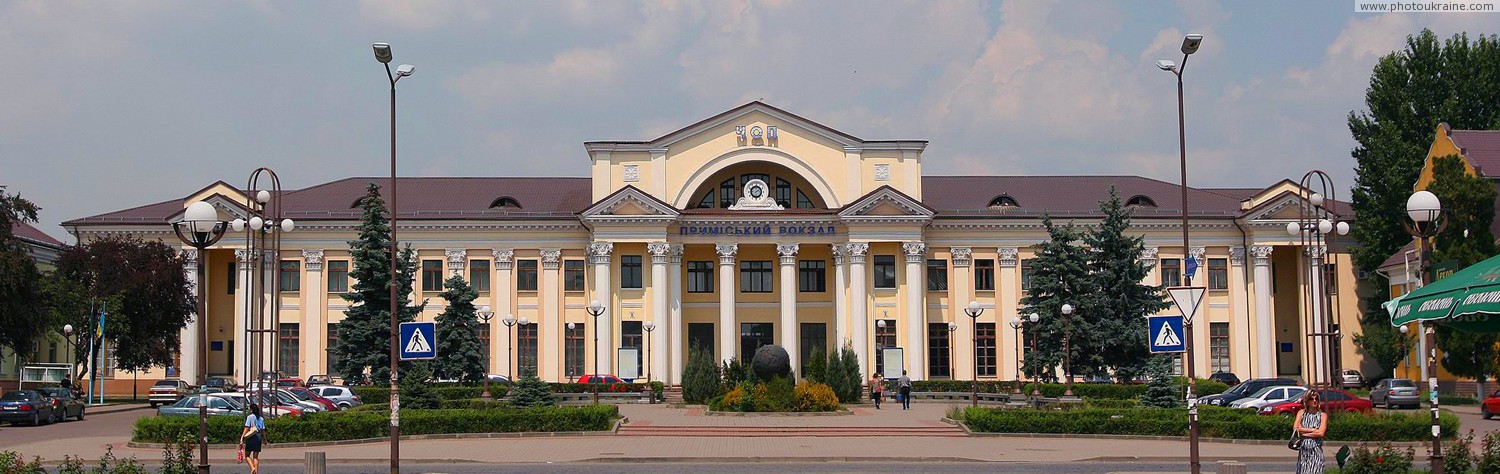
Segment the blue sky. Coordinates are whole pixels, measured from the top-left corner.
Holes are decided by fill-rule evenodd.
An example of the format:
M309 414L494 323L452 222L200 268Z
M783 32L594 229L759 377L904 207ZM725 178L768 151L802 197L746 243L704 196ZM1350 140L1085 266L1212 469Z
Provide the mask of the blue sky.
M930 139L924 165L926 174L1136 174L1177 182L1176 90L1172 77L1153 66L1156 59L1178 60L1181 35L1194 31L1207 37L1185 72L1191 185L1259 187L1318 168L1330 172L1342 189L1354 180L1346 115L1360 109L1372 64L1425 26L1441 35L1495 33L1496 14L1356 14L1349 2L988 2L948 1L494 2L480 1L202 2L141 0L128 2L0 1L0 87L7 92L0 118L0 183L43 206L42 229L65 238L57 222L182 196L217 179L240 184L256 166L272 166L292 189L354 175L383 175L388 151L386 79L368 44L389 41L399 62L416 64L416 75L400 83L400 149L402 175L585 176L585 140L650 138L757 98L865 139Z

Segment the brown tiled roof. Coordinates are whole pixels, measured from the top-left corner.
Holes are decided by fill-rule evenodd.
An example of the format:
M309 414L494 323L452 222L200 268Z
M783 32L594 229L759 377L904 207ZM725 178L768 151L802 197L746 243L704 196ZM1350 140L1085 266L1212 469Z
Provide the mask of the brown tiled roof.
M1201 190L1241 200L1241 201L1248 200L1265 190L1265 188L1200 188Z
M1035 217L1045 212L1054 217L1092 217L1098 215L1099 202L1108 199L1110 186L1114 186L1123 201L1137 195L1144 195L1156 203L1157 207L1137 207L1133 216L1140 218L1162 218L1180 216L1180 188L1176 184L1138 176L928 176L923 178L923 203L936 210L939 218L966 217L999 217L1004 216ZM1189 188L1189 216L1234 218L1240 214L1240 199L1213 192ZM989 208L989 203L1000 194L1010 196L1019 206L1009 208Z
M1493 179L1500 178L1500 131L1480 130L1452 130L1450 135L1455 144L1459 147L1472 166L1479 168L1482 174Z
M1415 250L1415 243L1414 241L1402 247L1380 264L1376 269L1385 269L1404 265L1407 261L1406 252ZM1416 265L1416 261L1411 261L1412 265Z
M40 244L60 248L65 246L66 244L56 239L27 223L19 221L15 221L12 227L13 234L18 238Z
M174 199L103 214L66 221L61 224L65 227L88 224L93 225L111 225L150 224L166 222L167 217L184 209L182 203L184 199Z

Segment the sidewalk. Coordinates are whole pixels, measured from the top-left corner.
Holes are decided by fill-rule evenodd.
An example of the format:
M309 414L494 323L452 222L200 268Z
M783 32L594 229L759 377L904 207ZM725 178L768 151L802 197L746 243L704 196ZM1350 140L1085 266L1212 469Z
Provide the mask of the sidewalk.
M101 405L91 405L86 408L85 415L96 415L129 411L150 409L149 404L143 403L134 403L122 404L110 403Z

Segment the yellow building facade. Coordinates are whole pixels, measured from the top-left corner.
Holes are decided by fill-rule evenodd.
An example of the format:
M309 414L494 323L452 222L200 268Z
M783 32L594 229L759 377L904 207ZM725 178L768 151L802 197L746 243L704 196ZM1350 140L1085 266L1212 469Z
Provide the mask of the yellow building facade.
M811 353L850 344L858 354L863 372L907 373L914 379L1015 379L1028 345L1009 324L1025 311L1018 303L1029 287L1034 245L1047 239L1041 217L1087 226L1099 220L1098 205L1114 186L1135 211L1132 230L1146 239L1141 259L1156 266L1145 282L1170 286L1182 282L1185 256L1201 261L1192 281L1210 288L1193 324L1196 373L1233 372L1244 378L1284 376L1302 378L1364 363L1349 339L1358 332L1358 300L1346 241L1338 237L1325 247L1304 247L1284 230L1305 203L1303 190L1290 181L1254 188L1189 189L1191 247L1182 247L1179 186L1138 176L923 176L926 140L863 140L763 103L752 102L652 140L585 142L586 178L403 178L397 183L399 240L416 248L420 272L413 297L428 303L419 319L430 320L442 311L441 279L460 274L480 288L477 304L491 306L495 315L482 335L491 373L511 375L531 368L544 379L562 381L595 372L678 383L688 350L697 346L721 360L750 354L764 343L786 347L798 374ZM296 220L296 230L283 235L280 254L256 256L235 233L201 254L185 249L191 260L206 259L207 314L183 331L182 374L197 374L198 347L208 347L206 373L243 380L258 366L301 377L332 372L329 348L348 304L339 295L350 286L348 241L354 239L360 211L351 207L371 182L386 187L386 178L351 178L282 193L284 216ZM70 221L64 225L82 241L110 233L129 233L176 243L169 226L192 201L213 202L225 220L243 217L247 194L236 187L219 182L180 199ZM1334 296L1332 320L1344 328L1329 361L1309 352L1310 304L1301 297L1315 268ZM274 337L252 345L253 307L279 298ZM972 300L985 310L973 320L963 312ZM607 309L596 319L586 309L596 299ZM208 341L198 341L196 324L207 324ZM257 272L267 275L258 285L245 285ZM504 325L507 315L530 324Z

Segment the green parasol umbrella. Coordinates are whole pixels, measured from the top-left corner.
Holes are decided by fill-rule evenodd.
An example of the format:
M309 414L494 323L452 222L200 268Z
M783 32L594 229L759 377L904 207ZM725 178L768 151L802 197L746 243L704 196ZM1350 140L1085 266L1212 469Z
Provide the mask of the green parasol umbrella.
M1500 332L1500 255L1470 266L1447 277L1382 304L1392 316L1392 325L1402 325L1417 321L1433 321L1460 330L1471 332Z

